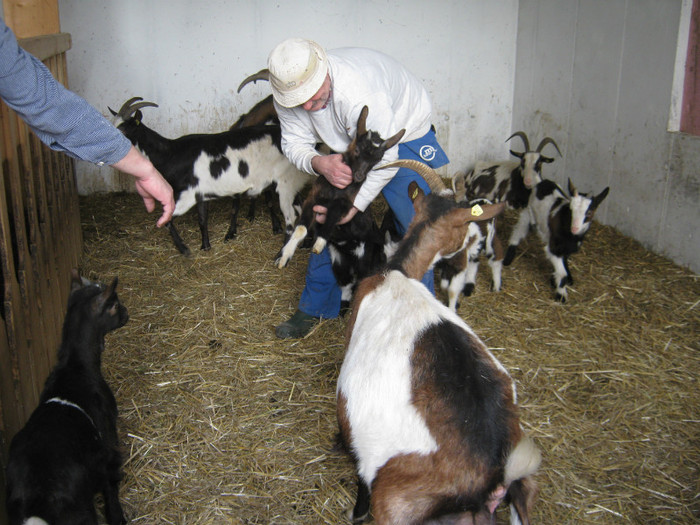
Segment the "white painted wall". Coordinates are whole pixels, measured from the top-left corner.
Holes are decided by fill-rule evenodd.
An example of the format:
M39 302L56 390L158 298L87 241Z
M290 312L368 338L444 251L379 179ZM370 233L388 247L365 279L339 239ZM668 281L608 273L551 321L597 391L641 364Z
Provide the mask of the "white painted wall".
M394 56L423 80L434 101L434 120L440 141L453 162L442 173L448 175L465 168L479 156L495 158L509 155L504 140L511 128L518 0L462 0L358 1L316 0L274 2L250 0L212 0L205 2L178 0L91 0L59 0L61 29L72 34L73 46L67 57L71 87L108 116L107 106L117 109L129 97L139 95L160 105L159 109L145 109L145 122L165 136L174 137L185 133L222 131L270 91L265 82L247 86L240 95L235 92L242 79L266 66L267 54L280 41L293 35L313 38L327 48L347 46L373 47ZM81 162L77 165L80 194L131 187L129 177L117 177L113 170Z
M595 217L678 263L700 273L700 138L667 131L674 98L674 74L680 27L688 28L681 15L689 16L689 2L680 0L610 0L603 2L584 0L520 0L519 9L513 128L525 130L537 140L548 134L558 142L564 156L545 170L545 175L564 185L569 176L582 191L599 191L610 185L610 194Z
M678 263L700 273L700 168L700 138L666 131L678 89L673 87L680 28L686 27L690 0L433 0L354 0L263 1L107 0L59 0L62 31L71 32L74 46L68 55L70 86L107 115L106 105L114 107L135 94L160 104L160 109L146 109L146 122L166 136L223 130L270 91L264 83L248 86L239 96L235 91L241 79L265 66L267 54L276 43L290 36L306 36L329 48L354 45L378 48L398 58L424 81L433 98L438 137L453 162L443 172L444 176L464 169L478 158L507 158L506 136L522 128L536 141L547 134L556 139L564 155L544 173L564 185L569 176L582 191L612 189L596 218ZM78 162L78 181L81 194L131 188L130 177L117 177L112 170Z

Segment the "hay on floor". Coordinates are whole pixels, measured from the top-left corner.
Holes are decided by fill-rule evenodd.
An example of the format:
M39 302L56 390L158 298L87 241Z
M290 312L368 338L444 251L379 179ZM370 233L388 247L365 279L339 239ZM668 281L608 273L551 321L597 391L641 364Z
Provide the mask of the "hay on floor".
M148 215L135 194L109 194L80 199L85 249L81 267L87 277L106 280L119 275L121 297L132 317L125 327L109 335L102 368L120 403L119 425L125 460L122 501L133 524L269 524L348 523L345 514L355 501L355 476L350 460L335 447L335 383L343 355L345 319L325 320L304 340L281 341L274 337L274 326L293 314L303 285L308 249L299 249L288 267L281 271L272 264L283 237L271 233L269 218L261 210L252 224L240 215L238 238L224 244L230 201L212 203L210 217L211 251L203 252L193 211L175 221L193 254L189 259L177 253L166 231L155 228L156 215ZM462 299L459 312L509 370L518 384L522 423L544 453L533 523L694 523L700 515L698 492L700 395L697 382L699 367L700 287L697 276L648 251L612 229L595 223L580 252L569 260L575 282L566 305L555 303L548 281L551 270L534 233L522 244L517 260L503 272L503 291L489 292L489 267L483 262L474 296ZM501 236L506 239L515 218L508 212ZM507 513L499 510L499 522L507 523Z

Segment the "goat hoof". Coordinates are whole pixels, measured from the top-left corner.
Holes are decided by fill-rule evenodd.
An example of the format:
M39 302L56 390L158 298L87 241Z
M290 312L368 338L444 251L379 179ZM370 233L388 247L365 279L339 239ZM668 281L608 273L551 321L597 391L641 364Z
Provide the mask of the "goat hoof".
M475 288L475 284L473 283L466 283L463 289L463 294L468 297L471 296Z
M559 302L563 304L566 303L567 297L567 296L558 292L555 295L555 301Z
M235 239L236 235L236 233L227 233L224 238L224 242L226 242L230 240Z
M503 260L503 265L505 266L509 266L513 261L515 257L516 253L516 248L514 245L510 245L507 249L507 250L506 254Z

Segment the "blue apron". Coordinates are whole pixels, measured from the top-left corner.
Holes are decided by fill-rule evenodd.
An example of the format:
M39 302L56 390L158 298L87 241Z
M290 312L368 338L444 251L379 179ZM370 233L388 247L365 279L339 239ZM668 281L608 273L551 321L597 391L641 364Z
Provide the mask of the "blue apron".
M299 304L299 310L309 315L326 319L338 317L341 299L341 291L334 277L329 251L326 247L320 254L311 253L307 269L305 285ZM423 178L411 169L401 167L381 192L395 215L398 232L403 236L415 214L413 204L408 196L408 185L414 180L426 194L430 193L430 188ZM433 128L421 138L408 142L399 144L399 158L418 160L436 169L448 163L449 159L437 141ZM435 295L433 270L431 268L420 281Z

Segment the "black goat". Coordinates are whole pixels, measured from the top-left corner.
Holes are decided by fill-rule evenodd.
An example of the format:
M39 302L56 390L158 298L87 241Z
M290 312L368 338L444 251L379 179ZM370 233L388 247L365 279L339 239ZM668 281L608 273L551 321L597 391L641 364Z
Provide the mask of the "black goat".
M316 241L312 249L316 253L320 253L328 241L332 239L333 230L353 206L353 201L368 173L382 158L385 152L398 143L405 133L403 129L387 140L382 139L377 132L365 129L368 112L368 107L364 106L358 118L356 136L343 154L343 162L351 168L353 180L349 185L342 189L335 187L323 176L317 177L304 201L297 225L288 241L280 252L276 261L279 268L286 267L298 245L307 235L310 229L315 229ZM313 208L316 204L328 208L324 224L316 223ZM369 224L363 216L369 212L358 212L352 220L360 223Z
M281 152L281 127L264 125L246 127L213 134L192 134L173 139L163 137L143 124L140 108L157 105L151 102L134 102L143 99L135 97L126 102L118 112L109 109L115 117L114 124L135 145L144 152L173 188L176 205L174 216L180 216L196 204L202 240L201 250L210 249L207 224L208 218L208 201L222 197L246 194L254 197L275 183L279 198L280 207L285 219L287 233L291 232L296 216L294 200L299 191L311 180L311 176L296 169ZM171 221L167 226L178 250L187 256L190 252ZM238 207L234 206L230 225L224 240L235 238Z
M107 287L82 280L74 270L57 363L47 380L38 405L22 430L15 435L11 443L7 468L7 507L10 525L19 525L32 516L54 525L90 525L98 523L94 503L94 495L101 491L104 498L106 522L110 525L118 525L126 522L118 496L118 487L121 477L121 456L118 449L116 400L101 372L101 355L104 349L105 334L122 326L128 321L127 309L120 303L116 292L117 278Z

